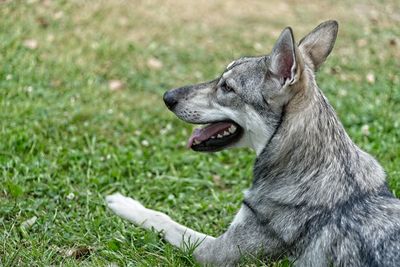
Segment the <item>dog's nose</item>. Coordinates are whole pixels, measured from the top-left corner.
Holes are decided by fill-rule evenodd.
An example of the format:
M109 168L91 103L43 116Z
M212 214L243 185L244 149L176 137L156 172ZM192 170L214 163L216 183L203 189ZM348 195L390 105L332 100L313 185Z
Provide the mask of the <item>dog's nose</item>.
M175 96L175 93L170 91L166 91L168 92L164 93L163 99L167 107L171 110L175 107L178 102Z

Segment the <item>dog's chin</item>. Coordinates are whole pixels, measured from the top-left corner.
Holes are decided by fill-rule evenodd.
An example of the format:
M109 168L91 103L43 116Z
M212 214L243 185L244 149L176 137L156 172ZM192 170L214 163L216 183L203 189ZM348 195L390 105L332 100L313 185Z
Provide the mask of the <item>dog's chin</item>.
M230 120L225 121L211 122L201 128L195 129L188 141L188 147L195 151L202 152L215 152L232 147L242 138L244 131L242 127L236 123Z

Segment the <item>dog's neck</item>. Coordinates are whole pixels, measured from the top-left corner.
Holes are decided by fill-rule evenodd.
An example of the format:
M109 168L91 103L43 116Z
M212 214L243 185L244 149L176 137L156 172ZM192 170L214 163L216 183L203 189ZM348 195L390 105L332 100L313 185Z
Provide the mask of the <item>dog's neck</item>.
M312 76L307 83L307 91L291 100L297 102L294 109L289 102L284 111L281 122L274 135L264 149L257 158L254 168L254 186L269 187L271 194L278 197L285 193L285 186L291 187L292 196L287 196L285 202L293 198L303 198L312 201L319 201L318 206L322 202L333 204L339 195L349 195L356 191L374 190L385 184L385 175L379 164L369 155L358 148L349 137L337 117L332 107L316 85ZM340 188L342 192L329 192L330 188ZM274 192L273 188L278 184L279 191ZM299 110L299 101L304 103ZM292 188L298 188L294 192ZM324 187L326 191L320 190Z

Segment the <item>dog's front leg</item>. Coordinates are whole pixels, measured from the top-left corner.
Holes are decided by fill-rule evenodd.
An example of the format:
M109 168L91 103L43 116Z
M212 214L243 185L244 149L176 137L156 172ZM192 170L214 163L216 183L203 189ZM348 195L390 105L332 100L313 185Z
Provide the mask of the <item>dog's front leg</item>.
M212 240L206 240L200 244L194 252L194 255L196 259L204 264L209 264L219 266L235 266L242 256L258 257L262 256L275 257L280 253L284 244L276 237L275 233L271 232L267 227L256 218L254 212L244 205L243 204L227 231L219 237Z
M114 211L118 215L130 221L136 225L148 229L153 229L157 231L163 231L165 236L164 237L168 242L177 247L182 248L186 245L191 244L198 244L206 240L213 240L214 238L204 234L197 232L174 221L166 214L146 208L137 201L119 194L115 194L106 197L108 207Z
M229 228L224 234L217 238L212 237L195 231L179 224L163 213L146 208L138 202L130 198L118 194L114 194L106 198L109 207L118 215L145 229L149 229L153 228L157 231L163 231L168 242L177 247L183 248L185 244L198 244L194 252L194 256L200 263L221 266L231 266L238 262L242 255L252 255L260 253L265 253L273 256L282 244L278 240L274 239L265 227L258 222L254 215L246 206L242 206Z

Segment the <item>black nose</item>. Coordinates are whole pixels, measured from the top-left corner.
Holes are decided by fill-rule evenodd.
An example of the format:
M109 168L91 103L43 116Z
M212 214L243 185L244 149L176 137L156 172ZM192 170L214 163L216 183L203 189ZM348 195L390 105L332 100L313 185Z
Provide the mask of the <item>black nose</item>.
M176 98L176 94L174 92L168 91L165 93L164 94L163 99L167 107L171 110L175 107L178 102Z

